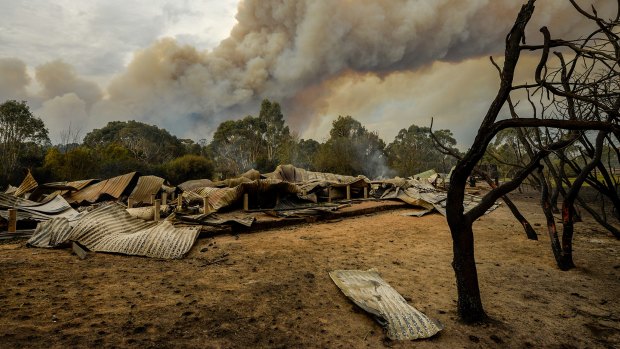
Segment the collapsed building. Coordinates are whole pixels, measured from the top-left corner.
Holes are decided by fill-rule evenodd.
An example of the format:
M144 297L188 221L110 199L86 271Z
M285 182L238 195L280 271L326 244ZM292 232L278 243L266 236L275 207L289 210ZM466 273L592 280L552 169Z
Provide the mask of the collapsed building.
M290 165L280 165L272 172L262 174L253 169L238 177L219 181L205 179L191 180L172 187L164 178L133 172L103 180L91 179L76 181L39 184L29 172L19 187L10 187L0 195L0 221L8 225L9 233L4 233L0 238L22 235L29 237L28 245L32 247L51 248L74 243L88 250L160 258L181 258L188 252L201 234L247 230L258 224L267 227L290 222L310 222L336 216L357 205L366 205L375 211L383 208L410 206L418 209L408 214L418 216L435 211L445 215L446 192L438 183L446 184L440 175L430 171L408 178L396 178L372 181L363 176L349 176L310 171ZM468 195L465 210L479 201L478 196Z

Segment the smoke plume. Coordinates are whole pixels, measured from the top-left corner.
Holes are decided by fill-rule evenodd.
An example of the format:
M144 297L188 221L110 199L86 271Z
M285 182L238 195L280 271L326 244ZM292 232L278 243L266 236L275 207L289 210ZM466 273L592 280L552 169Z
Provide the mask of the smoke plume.
M439 61L447 67L502 52L504 39L521 5L521 0L437 0L433 1L403 0L378 1L374 0L297 0L245 0L238 5L237 22L229 36L211 51L200 51L193 47L180 44L172 39L162 39L135 54L126 69L111 81L103 96L98 88L76 76L65 63L53 62L37 68L36 78L42 87L42 110L85 112L93 126L100 126L111 120L137 119L171 129L176 134L197 139L208 137L222 120L257 112L259 101L266 98L282 102L288 123L301 134L314 134L310 129L325 123L319 117L331 114L334 108L360 119L369 118L363 107L376 98L355 97L336 88L356 89L356 83L366 84L366 97L373 94L371 86L395 89L375 91L377 95L402 97L392 100L396 105L405 103L413 96L402 91L414 86L418 92L440 94L443 86L424 78L425 71L449 81L452 77L436 73ZM542 25L548 25L555 36L561 37L577 31L583 23L566 0L546 0L538 3L529 35L531 39L540 37L536 30ZM24 74L18 73L7 81L0 80L0 98L5 92L5 85L24 86L29 81ZM455 79L460 85L450 85L444 100L466 88L471 81ZM610 2L594 1L602 14ZM372 113L376 117L383 108L396 108L392 105L379 107ZM493 78L493 67L483 70ZM344 102L349 103L351 112L344 111ZM22 68L17 60L0 64L13 64ZM404 119L400 128L408 126L411 122ZM390 79L397 79L388 84L381 83ZM334 100L334 95L342 96L342 100ZM400 123L396 118L385 122ZM469 64L478 68L482 64Z

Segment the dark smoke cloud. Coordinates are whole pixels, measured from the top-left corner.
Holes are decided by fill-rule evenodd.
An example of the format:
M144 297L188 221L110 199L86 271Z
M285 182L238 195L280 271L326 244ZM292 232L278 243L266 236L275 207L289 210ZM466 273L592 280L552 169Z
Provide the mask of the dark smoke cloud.
M239 3L236 25L227 38L211 51L201 51L170 39L163 39L136 53L126 70L112 80L102 101L97 89L71 74L70 69L58 61L37 69L37 78L43 86L42 95L46 98L61 98L72 92L78 99L65 97L72 106L84 104L91 125L101 126L109 120L138 119L172 129L175 133L197 139L209 136L220 121L257 111L259 99L268 98L282 102L290 124L302 133L313 134L307 130L321 124L319 117L341 109L343 99L351 102L350 109L362 113L353 117L367 118L368 98L352 98L345 93L338 93L342 100L332 99L331 94L336 87L356 82L368 84L367 76L376 77L369 86L385 88L376 95L400 95L409 85L415 85L419 93L442 93L437 85L422 87L415 81L407 80L384 84L379 82L396 77L414 77L423 80L425 70L436 77L437 60L453 64L502 52L503 40L521 5L519 0L437 0L433 1L403 0L378 1L374 0L298 0L246 0ZM543 24L549 25L555 35L562 36L579 29L582 24L566 0L540 0L529 37L537 37L536 30ZM460 81L458 85L451 85L446 97L467 87L467 81ZM60 80L47 71L63 70L70 80ZM394 106L375 107L374 116ZM596 6L611 6L609 1L594 1ZM403 95L396 103L406 103L407 95ZM373 94L372 89L366 88L367 94ZM393 118L385 122L398 123Z

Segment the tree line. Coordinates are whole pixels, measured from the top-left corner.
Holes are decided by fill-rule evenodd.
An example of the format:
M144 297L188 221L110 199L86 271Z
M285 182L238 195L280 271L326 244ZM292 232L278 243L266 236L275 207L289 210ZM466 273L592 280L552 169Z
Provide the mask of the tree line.
M258 116L248 115L240 119L224 121L217 128L210 143L205 138L197 142L190 139L180 139L161 128L136 121L111 121L104 128L91 130L80 142L78 133L69 126L61 135L61 143L52 145L43 120L33 115L25 101L9 100L0 105L0 188L19 183L28 169L39 181L46 182L74 180L90 178L107 178L133 171L163 176L175 184L191 179L202 178L218 179L234 177L252 168L264 172L273 171L277 165L287 163L310 170L348 175L364 175L371 178L400 176L406 177L431 169L447 173L456 161L438 150L430 135L430 128L413 125L401 130L389 145L374 131L368 130L362 123L350 116L339 116L332 124L328 139L322 143L312 139L300 139L287 125L279 103L264 99L261 104ZM450 130L439 130L434 133L447 145L457 152L455 140Z

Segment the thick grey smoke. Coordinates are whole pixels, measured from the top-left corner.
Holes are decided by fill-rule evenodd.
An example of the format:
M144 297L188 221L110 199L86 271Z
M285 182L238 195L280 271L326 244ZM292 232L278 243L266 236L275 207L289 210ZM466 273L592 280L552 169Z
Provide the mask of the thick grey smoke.
M221 120L257 111L259 99L268 98L283 102L288 121L295 129L302 131L316 124L315 117L328 111L330 107L326 100L331 83L370 74L382 78L427 67L434 61L455 62L501 52L504 38L521 5L521 1L509 0L392 0L388 1L368 0L245 0L239 4L237 16L238 23L227 38L211 51L203 52L169 39L160 40L135 54L126 71L114 78L101 102L98 89L74 76L68 68L59 61L37 68L37 79L43 87L42 97L58 99L52 109L63 110L64 102L90 115L90 123L99 127L109 120L139 119L169 128L178 134L201 138L209 135ZM532 25L531 38L542 24L549 25L555 35L561 36L579 27L580 23L566 0L547 0L539 2ZM57 70L69 79L58 79ZM598 6L611 2L593 1ZM17 78L16 84L25 83Z

